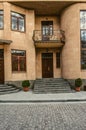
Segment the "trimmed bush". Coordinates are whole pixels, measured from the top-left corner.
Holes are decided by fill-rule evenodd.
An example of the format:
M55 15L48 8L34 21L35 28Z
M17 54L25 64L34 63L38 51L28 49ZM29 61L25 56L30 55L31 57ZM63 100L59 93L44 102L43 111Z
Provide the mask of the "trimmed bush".
M30 84L29 80L26 80L22 81L22 86L25 87L29 87L30 85Z
M75 86L77 87L81 87L82 83L82 79L81 78L77 78L75 81Z

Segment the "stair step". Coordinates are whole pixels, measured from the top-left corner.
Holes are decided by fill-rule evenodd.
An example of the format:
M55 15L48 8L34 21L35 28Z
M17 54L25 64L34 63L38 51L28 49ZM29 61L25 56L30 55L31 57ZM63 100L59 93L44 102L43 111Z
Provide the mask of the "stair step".
M15 85L10 85L12 84L8 85L4 84L0 84L0 95L5 94L18 92L22 89L16 87Z
M8 90L10 91L6 91L0 92L0 95L6 94L15 93L19 92L21 90L17 90L17 89L13 91Z
M9 91L13 91L18 89L15 88L9 88L11 89L6 88L4 89L0 89L0 92Z
M66 92L71 92L71 90L70 86L66 80L62 79L63 78L58 79L54 78L56 79L50 78L51 79L48 78L46 79L38 79L35 81L34 88L34 93L53 93Z

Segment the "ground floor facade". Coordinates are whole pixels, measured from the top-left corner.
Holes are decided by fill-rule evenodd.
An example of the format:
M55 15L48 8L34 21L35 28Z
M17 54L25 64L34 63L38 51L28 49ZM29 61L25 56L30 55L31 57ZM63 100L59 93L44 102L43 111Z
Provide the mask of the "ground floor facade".
M1 4L0 2L0 83L11 83L18 82L16 83L22 82L22 81L27 79L31 81L33 81L37 79L38 78L62 78L75 81L74 80L79 77L85 80L86 78L86 24L86 3L76 3L66 8L65 7L58 17L56 14L52 15L47 14L47 11L45 16L41 13L39 16L35 10L36 9L31 10L23 7L17 6L11 3L6 2L2 2ZM45 2L45 3L47 7L47 3ZM29 7L29 2L28 5Z

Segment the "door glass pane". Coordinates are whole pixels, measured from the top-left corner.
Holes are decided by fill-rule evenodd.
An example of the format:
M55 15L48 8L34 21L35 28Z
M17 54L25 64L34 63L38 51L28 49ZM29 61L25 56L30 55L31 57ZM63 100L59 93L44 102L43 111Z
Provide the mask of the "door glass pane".
M50 25L50 35L54 34L53 33L53 27L54 26Z
M53 21L42 21L42 25L43 35L52 35L53 29Z

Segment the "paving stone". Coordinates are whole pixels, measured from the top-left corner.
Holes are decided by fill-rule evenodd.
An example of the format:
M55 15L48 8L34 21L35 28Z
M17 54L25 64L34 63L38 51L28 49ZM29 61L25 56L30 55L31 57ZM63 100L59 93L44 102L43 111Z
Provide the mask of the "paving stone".
M18 104L0 104L0 130L86 130L86 103L61 103L57 104L56 103L52 104Z

